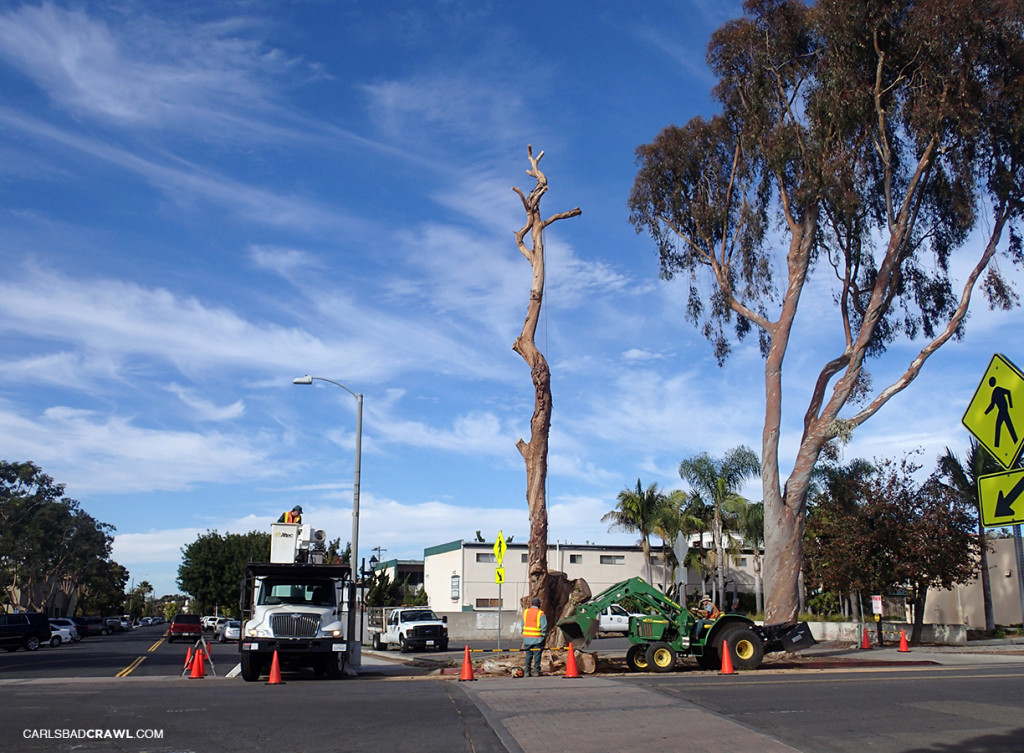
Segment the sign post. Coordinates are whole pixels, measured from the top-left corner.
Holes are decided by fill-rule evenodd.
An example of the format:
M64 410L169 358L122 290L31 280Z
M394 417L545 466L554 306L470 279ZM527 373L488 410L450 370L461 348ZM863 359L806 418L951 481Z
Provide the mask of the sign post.
M498 625L497 650L501 651L501 615L503 607L502 594L502 586L504 582L504 569L502 565L503 560L507 547L502 530L499 530L493 549L496 560L495 581L498 586Z

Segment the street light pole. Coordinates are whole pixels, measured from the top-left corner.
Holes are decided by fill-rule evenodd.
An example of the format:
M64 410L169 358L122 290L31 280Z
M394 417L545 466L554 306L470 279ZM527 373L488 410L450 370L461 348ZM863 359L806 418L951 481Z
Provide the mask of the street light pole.
M350 561L349 605L346 641L349 666L361 666L361 651L356 639L356 587L355 583L358 557L361 458L363 394L354 392L341 383L325 378L307 375L293 380L294 385L311 385L314 380L327 382L342 388L356 399L357 407L355 462L353 492L352 527Z

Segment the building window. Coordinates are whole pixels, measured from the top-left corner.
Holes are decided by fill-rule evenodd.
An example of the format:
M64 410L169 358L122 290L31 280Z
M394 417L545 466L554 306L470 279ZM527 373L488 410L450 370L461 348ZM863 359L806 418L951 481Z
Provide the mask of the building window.
M458 601L460 597L460 576L454 573L451 577L451 599L454 601Z
M476 562L481 563L496 563L498 558L492 553L476 553Z
M524 563L528 563L528 554L526 553L522 553L521 556L521 562Z
M570 564L582 564L582 554L570 554L569 559Z
M747 558L742 556L739 560L739 566L742 567L746 567L747 565Z
M625 564L625 555L600 555L600 564L607 565L621 565Z
M479 609L496 608L501 608L501 600L496 598L477 598L475 605Z

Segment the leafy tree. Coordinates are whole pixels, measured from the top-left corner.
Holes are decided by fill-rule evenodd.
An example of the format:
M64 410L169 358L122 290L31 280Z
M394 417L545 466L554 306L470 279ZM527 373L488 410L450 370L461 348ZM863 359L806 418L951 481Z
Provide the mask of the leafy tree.
M129 580L129 571L118 563L108 560L97 560L89 565L84 574L75 612L81 616L96 614L120 614L123 610L125 588Z
M973 532L974 523L967 504L948 487L937 482L934 475L921 486L912 478L919 467L906 458L899 461L886 460L879 463L877 472L857 481L858 492L847 497L850 504L833 504L821 515L816 507L814 520L807 528L816 535L809 543L809 562L814 563L814 571L821 584L839 592L866 590L876 593L887 593L898 587L908 587L914 608L914 624L911 642L919 641L926 597L930 587L951 588L954 584L968 582L974 575L977 539Z
M738 492L745 481L758 475L760 467L756 454L748 447L740 446L730 450L724 458L716 459L705 453L683 460L679 467L680 476L704 498L710 501L712 512L711 528L715 550L716 592L721 599L724 594L724 569L725 555L723 515L723 505L733 500L742 499Z
M639 478L635 490L625 489L619 492L616 508L602 516L602 522L610 522L610 528L639 533L641 540L641 545L645 560L647 581L652 583L652 573L650 537L665 519L669 505L667 496L660 492L656 483L644 489Z
M688 317L711 342L720 364L728 357L733 334L740 339L756 329L765 361L765 408L761 452L766 549L766 622L794 622L798 611L802 540L810 476L827 442L842 440L914 380L928 358L949 339L961 336L972 293L979 286L993 306L1016 306L1017 295L992 261L1001 248L1016 265L1023 261L1019 230L1024 180L1024 5L1014 0L800 0L746 0L744 17L727 23L712 36L706 57L719 82L714 90L721 113L667 128L636 152L639 169L629 201L631 223L656 241L664 279L680 273L690 278ZM829 298L836 302L835 345L822 354L818 373L803 408L802 433L788 478L783 485L779 467L784 361L790 348L804 343L792 337L802 302ZM901 335L925 342L893 382L874 391L865 365ZM830 332L820 307L812 308L815 334ZM958 291L949 271L952 263L967 271Z
M369 585L364 598L364 604L368 607L384 607L401 605L403 597L403 583L393 582L388 571L382 571L371 573L368 579Z
M88 578L94 574L103 581L104 573L98 569L98 563L108 562L111 549L113 527L97 520L83 510L77 501L64 496L65 485L58 484L32 462L14 463L0 461L0 584L4 588L6 600L13 605L33 611L45 608L60 599L65 602L88 584Z
M980 579L982 588L986 630L991 631L996 629L988 557L988 547L985 529L982 523L981 509L977 483L980 476L1001 471L1001 466L982 446L972 440L965 464L947 447L945 453L939 459L939 477L963 500L974 509L977 521L977 532L980 551Z
M209 531L182 549L183 559L179 568L177 581L180 588L192 597L196 607L202 612L210 612L217 605L221 612L237 615L240 585L245 565L251 562L267 562L270 556L271 538L269 533L257 531L241 534L230 533L223 536L215 531Z

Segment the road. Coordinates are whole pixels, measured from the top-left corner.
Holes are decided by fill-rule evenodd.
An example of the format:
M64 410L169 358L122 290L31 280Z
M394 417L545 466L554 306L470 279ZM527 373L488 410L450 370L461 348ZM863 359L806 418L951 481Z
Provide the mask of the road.
M663 675L631 674L579 678L547 677L524 680L483 678L473 683L426 676L427 670L396 661L410 655L367 653L361 677L332 682L314 680L311 672L287 672L281 686L223 678L238 656L234 645L212 645L217 675L200 680L179 679L187 645L166 643L160 626L33 652L0 652L0 751L115 751L129 753L344 751L354 753L388 750L421 753L590 753L648 751L798 751L802 753L999 753L1024 749L1024 656L1002 665L964 658L960 664L820 669L766 669L729 676L688 670ZM621 639L600 641L600 650L611 651ZM447 653L457 665L462 650ZM423 658L445 658L429 651Z

